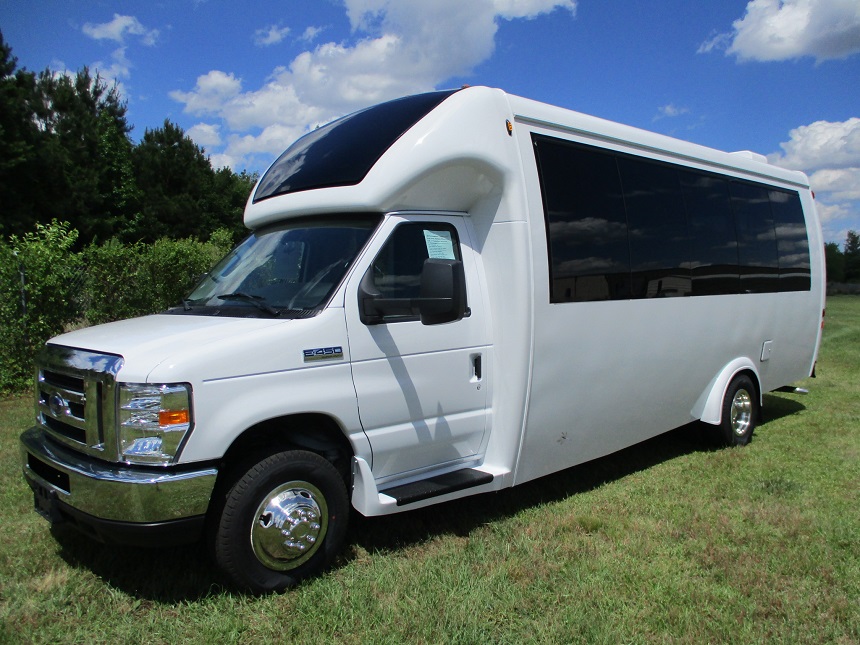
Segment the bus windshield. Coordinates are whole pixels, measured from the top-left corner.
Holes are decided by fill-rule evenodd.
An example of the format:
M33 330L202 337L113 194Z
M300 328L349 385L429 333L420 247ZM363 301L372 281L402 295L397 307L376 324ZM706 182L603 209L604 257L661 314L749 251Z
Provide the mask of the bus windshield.
M330 217L291 221L254 232L214 267L183 302L183 306L172 309L169 313L237 316L241 317L260 316L294 318L311 316L324 306L380 220L376 214L351 217Z

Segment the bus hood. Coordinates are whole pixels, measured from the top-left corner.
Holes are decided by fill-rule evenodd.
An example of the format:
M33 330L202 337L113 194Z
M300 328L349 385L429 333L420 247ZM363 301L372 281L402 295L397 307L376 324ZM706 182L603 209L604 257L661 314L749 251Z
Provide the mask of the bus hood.
M158 314L98 325L70 332L51 339L48 344L72 347L99 353L115 354L123 357L123 367L120 376L121 380L145 382L156 367L168 360L188 363L188 357L204 354L214 357L223 354L229 348L241 345L273 328L289 326L296 321L252 318L193 316ZM178 375L177 380L193 380L186 374Z

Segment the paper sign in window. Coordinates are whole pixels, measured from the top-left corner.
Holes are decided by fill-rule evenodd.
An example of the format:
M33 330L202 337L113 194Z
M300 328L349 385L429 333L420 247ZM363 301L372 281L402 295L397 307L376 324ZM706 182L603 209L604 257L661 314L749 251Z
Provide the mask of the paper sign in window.
M452 236L449 231L425 230L423 231L429 259L430 258L439 259L456 260Z

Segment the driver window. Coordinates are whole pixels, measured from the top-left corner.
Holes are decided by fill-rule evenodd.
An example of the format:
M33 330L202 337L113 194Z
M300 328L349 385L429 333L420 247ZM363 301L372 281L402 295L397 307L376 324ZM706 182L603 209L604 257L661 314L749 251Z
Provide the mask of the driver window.
M420 298L421 274L425 260L431 258L461 260L459 241L454 227L449 223L405 223L398 226L392 234L372 264L373 283L383 298ZM397 320L417 320L417 316L398 316Z

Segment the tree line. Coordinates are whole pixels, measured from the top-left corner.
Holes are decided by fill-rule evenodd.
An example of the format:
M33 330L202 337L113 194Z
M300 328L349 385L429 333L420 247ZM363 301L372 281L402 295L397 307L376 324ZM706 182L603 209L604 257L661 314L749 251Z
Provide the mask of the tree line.
M207 240L213 231L227 228L235 238L242 234L242 212L256 177L243 171L237 174L228 168L214 169L205 153L175 124L166 119L162 127L146 131L138 143L132 142L126 104L116 87L84 68L73 74L56 74L49 69L35 73L19 67L0 31L0 224L0 240L32 232L37 224L47 224L56 219L67 222L79 235L77 245L114 240L128 243L151 242L161 238Z
M849 230L842 250L838 244L830 242L825 245L825 252L828 282L845 283L860 283L860 234L853 230Z
M66 222L78 233L77 248L93 242L151 243L163 238L208 240L214 230L229 230L234 241L244 234L241 214L257 177L244 171L237 174L228 168L214 169L205 154L178 126L166 119L161 128L147 129L138 144L131 140L126 105L115 85L111 86L85 68L72 75L57 75L49 69L36 73L20 68L0 30L0 241L34 232L36 224L47 225L55 219ZM825 246L829 282L860 282L860 240L856 231L849 231L842 250L835 242Z

